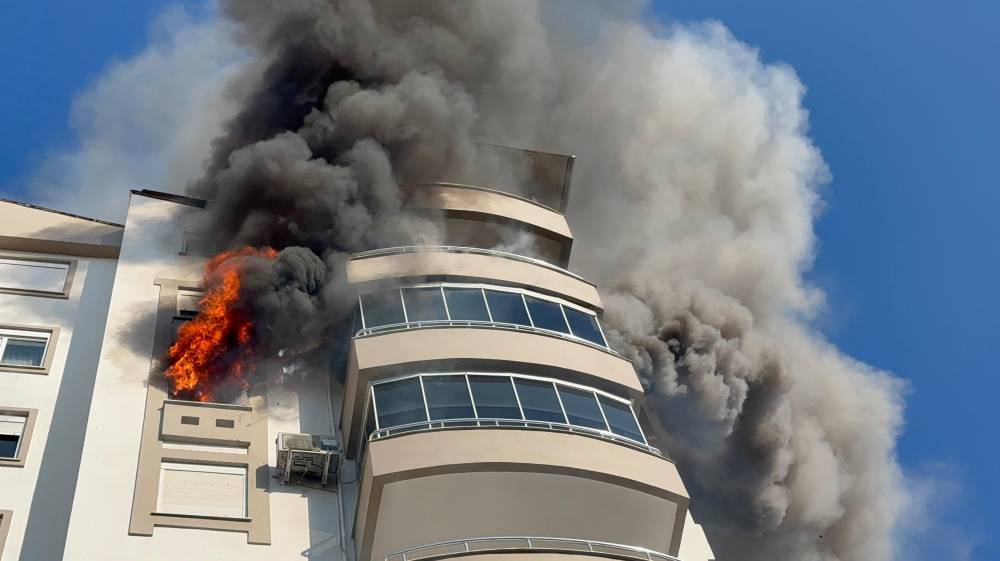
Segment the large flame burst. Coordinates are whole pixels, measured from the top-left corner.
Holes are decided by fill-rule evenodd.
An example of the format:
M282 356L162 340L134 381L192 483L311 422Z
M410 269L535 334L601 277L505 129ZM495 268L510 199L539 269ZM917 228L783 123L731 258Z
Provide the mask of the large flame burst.
M245 247L240 249L223 252L210 259L205 267L204 280L206 291L201 301L199 314L179 328L176 340L169 349L167 359L168 367L163 375L170 381L172 396L201 401L213 401L220 384L244 390L247 386L245 376L252 367L253 350L252 343L254 327L251 317L241 305L241 274L239 257L253 256L274 259L278 253L269 248L261 249Z

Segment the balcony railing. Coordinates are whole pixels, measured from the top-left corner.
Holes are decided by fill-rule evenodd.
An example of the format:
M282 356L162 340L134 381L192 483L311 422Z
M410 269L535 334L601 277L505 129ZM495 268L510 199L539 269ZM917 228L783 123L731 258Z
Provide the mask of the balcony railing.
M441 328L458 327L481 328L521 331L559 338L594 348L621 358L625 360L629 360L617 352L609 348L575 336L541 328L517 324L485 321L457 320L431 320L427 321L420 321L397 323L362 329L356 332L355 337L364 337L391 332L403 331L413 329Z
M417 187L433 187L438 186L463 189L479 191L490 193L497 194L519 200L524 202L552 212L562 213L554 207L534 199L515 193L498 189L462 183L444 182L438 182L418 182L414 184Z
M436 252L470 254L492 256L505 258L535 265L555 271L592 286L594 284L582 277L558 266L539 259L508 252L498 250L477 248L461 246L437 245L426 245L424 246L402 246L369 250L353 254L351 259L362 259L390 255L394 255L410 253Z
M419 561L465 554L484 553L523 552L557 552L588 553L622 559L644 561L680 561L675 557L640 547L590 540L546 537L507 536L505 537L485 537L446 541L397 551L386 556L385 561Z
M429 421L423 421L375 430L369 436L369 440L375 441L417 432L469 429L522 429L569 433L606 440L666 459L659 449L609 432L575 425L543 421L508 419L465 418Z

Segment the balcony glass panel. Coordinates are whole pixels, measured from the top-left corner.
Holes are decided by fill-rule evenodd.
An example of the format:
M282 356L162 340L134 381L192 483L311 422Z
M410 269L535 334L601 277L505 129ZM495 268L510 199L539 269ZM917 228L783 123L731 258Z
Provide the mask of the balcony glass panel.
M517 393L521 403L525 418L529 420L533 420L562 423L567 422L563 414L552 383L539 381L519 379L515 381Z
M485 418L512 419L522 419L518 406L511 379L504 376L469 376L470 384L474 398L478 415Z
M525 300L527 304L531 319L535 327L568 334L570 333L569 329L563 316L560 304L553 302L532 297L526 295Z
M403 297L406 308L407 318L409 322L444 320L448 319L441 291L437 286L430 288L411 288L403 289Z
M451 319L455 320L474 321L489 321L490 319L486 306L482 290L477 288L461 288L445 287L444 290Z
M631 408L627 405L607 398L603 396L598 396L602 408L611 430L614 434L638 441L643 441L642 433Z
M431 376L423 377L424 389L426 395L428 411L431 420L473 418L475 415L464 374L457 376Z
M598 325L597 318L594 316L569 307L564 306L563 308L573 335L602 346L607 346Z
M405 322L402 304L398 290L366 294L361 297L365 326L369 328L401 323Z
M395 426L427 420L420 384L419 378L410 378L376 385L374 389L379 428Z
M375 407L369 410L364 429L366 439L371 433L376 438L391 436L399 430L439 430L468 427L501 427L510 426L548 430L566 430L571 426L616 441L628 440L649 450L629 402L597 390L549 379L505 374L465 373L425 374L373 384ZM415 425L403 429L402 425ZM378 427L373 425L377 417Z
M490 311L494 322L516 324L530 326L531 324L521 294L517 293L506 292L490 290L485 291Z
M603 430L608 430L601 413L600 408L594 393L563 387L559 387L559 393L570 424Z

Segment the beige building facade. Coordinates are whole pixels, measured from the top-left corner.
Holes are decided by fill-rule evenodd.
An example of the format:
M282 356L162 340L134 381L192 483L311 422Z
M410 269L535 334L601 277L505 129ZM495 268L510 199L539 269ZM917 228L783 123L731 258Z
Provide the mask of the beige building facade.
M573 237L565 217L572 158L544 153L548 173L527 190L442 183L421 183L410 190L412 208L444 217L446 245L377 248L351 257L345 273L358 303L345 359L329 370L288 375L278 361L261 360L253 384L232 404L175 400L163 381L163 360L179 326L198 313L202 269L214 246L211 236L193 227L205 201L153 191L133 191L125 224L109 223L0 200L0 537L0 561L124 559L399 561L461 557L476 561L623 559L710 561L715 556L691 513L690 498L676 467L642 418L642 387L631 363L609 348L600 324L601 298L596 286L568 269ZM519 233L518 247L501 244L511 230Z

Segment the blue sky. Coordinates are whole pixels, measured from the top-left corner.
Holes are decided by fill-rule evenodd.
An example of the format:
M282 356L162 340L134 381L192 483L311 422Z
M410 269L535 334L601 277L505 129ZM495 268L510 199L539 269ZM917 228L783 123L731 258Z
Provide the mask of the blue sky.
M1000 478L995 477L1000 455L991 437L996 427L994 397L1000 388L989 353L999 333L1000 301L994 288L1000 267L995 242L1000 239L1000 197L996 169L1000 144L1000 32L1000 2L956 0L943 4L919 0L812 2L793 1L659 0L654 10L659 17L684 21L719 19L741 40L760 49L764 61L790 63L808 89L805 103L811 113L811 134L833 172L833 180L824 193L827 207L817 227L821 250L810 278L827 291L831 308L819 325L834 343L853 356L911 380L906 427L898 448L906 470L954 481L960 490L949 501L940 521L951 527L941 538L975 542L974 559L1000 559L1000 543L991 537L1000 525ZM0 98L0 193L23 199L23 178L52 152L72 144L71 103L109 64L135 53L147 43L149 22L163 9L163 3L146 0L83 2L51 0L43 3L4 2L0 8L0 68L4 69Z

